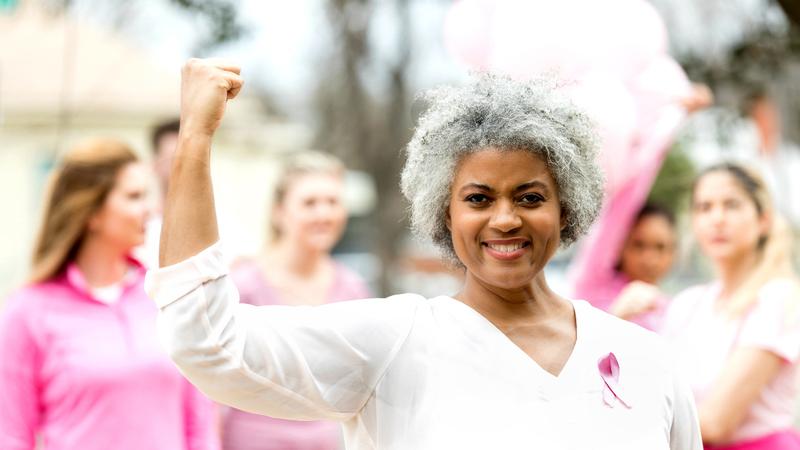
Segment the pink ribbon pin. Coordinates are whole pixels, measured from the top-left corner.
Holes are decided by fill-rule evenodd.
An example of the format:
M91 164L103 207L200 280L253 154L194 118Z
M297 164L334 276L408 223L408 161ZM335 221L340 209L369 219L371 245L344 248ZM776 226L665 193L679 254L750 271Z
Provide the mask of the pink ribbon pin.
M613 408L615 398L623 405L628 408L632 407L620 397L619 377L620 369L618 361L614 353L610 353L598 361L598 368L605 385L603 392L603 400L606 405Z

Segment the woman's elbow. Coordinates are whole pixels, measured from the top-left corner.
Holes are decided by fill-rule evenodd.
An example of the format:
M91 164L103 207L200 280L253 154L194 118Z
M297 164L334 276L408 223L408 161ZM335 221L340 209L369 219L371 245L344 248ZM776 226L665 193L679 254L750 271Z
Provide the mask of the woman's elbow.
M722 420L721 418L707 418L701 418L701 431L702 439L705 444L709 444L716 445L728 443L732 437L736 427L729 421Z

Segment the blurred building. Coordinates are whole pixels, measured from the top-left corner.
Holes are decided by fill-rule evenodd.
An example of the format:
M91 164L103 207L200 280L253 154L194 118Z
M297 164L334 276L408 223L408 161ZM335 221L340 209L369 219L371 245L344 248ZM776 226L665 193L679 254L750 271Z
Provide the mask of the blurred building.
M94 136L114 137L128 142L147 160L150 156L148 139L151 126L157 121L178 114L180 73L162 68L141 49L111 31L76 19L67 14L49 15L38 8L34 2L23 3L0 9L0 188L0 252L0 297L24 281L29 265L29 254L38 223L46 176L59 155L77 141ZM215 177L219 208L226 219L234 248L256 248L265 239L267 199L277 154L307 147L311 133L306 127L286 122L268 114L260 101L245 94L231 104L224 124L215 141Z

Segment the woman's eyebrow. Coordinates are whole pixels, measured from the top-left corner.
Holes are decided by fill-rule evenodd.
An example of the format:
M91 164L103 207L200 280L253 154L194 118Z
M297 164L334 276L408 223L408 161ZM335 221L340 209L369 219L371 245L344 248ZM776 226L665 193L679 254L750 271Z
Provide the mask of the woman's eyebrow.
M459 189L459 192L463 192L463 191L471 189L475 189L487 192L494 192L494 188L493 190L490 186L484 184L473 182L466 184Z
M541 181L535 180L528 182L519 185L514 188L514 192L518 192L527 190L533 188L538 188L543 190L547 195L550 190L546 183ZM466 184L459 189L459 193L470 189L475 189L492 193L496 191L489 186L484 184L475 182L471 182Z
M544 190L545 194L549 194L549 189L547 185L543 182L536 180L530 182L524 183L518 186L514 190L514 192L518 192L527 190L533 188L538 188Z

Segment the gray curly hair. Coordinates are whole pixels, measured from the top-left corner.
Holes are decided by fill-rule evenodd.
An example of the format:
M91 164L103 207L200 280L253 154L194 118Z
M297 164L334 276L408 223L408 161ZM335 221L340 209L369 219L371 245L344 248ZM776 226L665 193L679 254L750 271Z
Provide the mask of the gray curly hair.
M418 237L430 239L442 250L445 258L454 263L459 263L446 222L451 186L457 165L465 155L490 147L506 150L528 150L545 161L558 187L564 227L561 233L562 246L568 246L586 232L598 214L603 197L603 174L596 161L597 140L593 125L588 116L570 102L566 96L559 94L559 84L554 80L545 78L529 81L516 81L504 76L488 74L474 74L466 85L455 87L441 87L425 92L421 97L428 102L428 108L422 115L406 150L407 158L401 177L401 190L410 203L412 229Z

